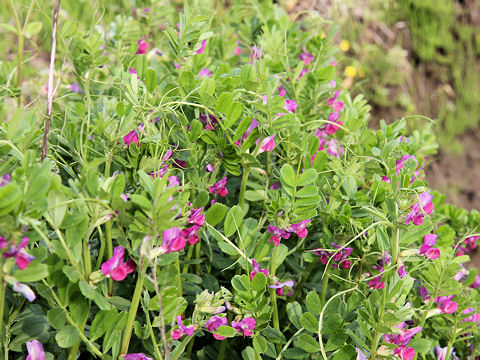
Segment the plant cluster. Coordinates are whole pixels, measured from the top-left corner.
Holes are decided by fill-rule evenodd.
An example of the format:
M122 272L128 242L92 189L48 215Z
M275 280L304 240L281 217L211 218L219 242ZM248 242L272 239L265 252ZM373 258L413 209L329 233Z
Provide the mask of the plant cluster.
M477 246L480 212L460 209L445 203L445 197L429 188L423 173L425 157L435 152L434 136L429 126L407 133L405 118L372 131L368 126L370 107L362 96L352 98L336 76L335 51L322 19L314 11L298 21L270 1L232 2L228 8L214 8L214 1L200 0L185 3L182 11L164 11L162 4L126 11L109 22L79 33L59 19L59 41L66 45L65 64L57 63L56 76L59 80L51 121L48 158L40 160L44 106L26 106L21 83L18 92L8 92L17 102L0 126L0 341L4 358L73 359L79 356L106 359L385 359L473 359L480 355L478 272L463 266L469 259L467 253Z

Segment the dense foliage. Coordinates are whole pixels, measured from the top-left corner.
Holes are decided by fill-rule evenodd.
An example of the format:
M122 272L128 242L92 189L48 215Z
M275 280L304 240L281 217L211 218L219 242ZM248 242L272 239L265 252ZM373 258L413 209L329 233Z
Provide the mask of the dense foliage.
M5 118L0 130L0 265L0 341L4 358L44 359L73 359L86 356L108 359L359 359L449 359L480 356L478 323L480 275L462 266L468 259L467 252L476 247L480 214L451 206L423 180L424 158L437 150L430 126L423 123L408 134L404 118L375 131L368 127L370 109L362 95L352 99L336 77L335 51L323 21L315 12L293 20L282 8L267 1L234 2L227 8L214 8L214 2L198 0L178 11L158 5L135 9L82 32L60 19L59 40L67 50L65 64L58 60L56 93L47 160L40 161L40 145L43 132L44 106L29 106L31 90L6 86L3 96ZM5 107L14 97L17 106Z

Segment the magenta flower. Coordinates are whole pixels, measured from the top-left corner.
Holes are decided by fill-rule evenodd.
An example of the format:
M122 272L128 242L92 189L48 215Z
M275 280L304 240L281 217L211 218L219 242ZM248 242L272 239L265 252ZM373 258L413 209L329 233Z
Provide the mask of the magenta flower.
M381 281L382 277L382 275L380 275L368 282L368 286L371 288L376 289L384 289L385 285L385 282Z
M403 155L401 159L396 161L396 170L395 172L397 176L399 174L400 170L404 168L404 163L408 161L408 159L413 159L418 165L418 161L414 155Z
M149 174L151 177L155 179L156 177L161 178L164 176L169 166L169 164L167 164L162 168Z
M238 56L240 55L242 51L241 47L237 46L235 48L235 55Z
M411 347L404 347L402 348L398 348L394 350L394 354L400 357L400 359L405 360L413 360L415 356L415 350Z
M268 276L269 272L268 268L262 269L258 263L257 263L256 259L252 259L252 263L253 269L250 273L250 280L252 281L254 276L258 273L262 273L266 276Z
M26 358L26 360L45 360L45 355L43 345L37 340L33 340L31 341L26 343L28 354Z
M286 232L286 231L275 226L269 226L267 227L267 231L273 235L269 240L269 242L273 242L275 246L279 246L281 238L286 239L290 238L290 233Z
M344 153L344 148L341 146L340 146L333 138L327 141L326 140L327 149L327 153L338 158L340 158L340 155Z
M276 281L274 285L270 285L269 288L271 288L276 289L276 293L278 296L282 296L284 292L284 286L292 288L294 285L294 281L292 280L289 281L283 282ZM292 292L292 289L290 289L290 292L286 295L289 296L290 296Z
M211 172L211 173L215 171L215 167L214 164L207 164L205 168L206 171Z
M467 317L462 321L466 322L476 322L480 321L480 314L476 313L473 314ZM473 306L469 308L464 310L461 313L465 315L474 312Z
M436 360L446 360L447 358L447 347L443 348L439 346L435 346L434 350L435 352ZM453 353L453 346L450 350L449 359L452 358L452 360L458 360L458 357L454 354Z
M10 184L11 178L10 174L7 173L3 175L0 178L0 187L6 186L9 182Z
M208 68L203 68L199 73L198 75L201 77L208 77L212 75L210 71L209 72Z
M337 121L340 115L339 113L331 113L329 116L329 121L331 121L334 123L329 123L325 126L324 130L326 134L331 135L332 135L337 131L340 129L339 125L342 125L342 121Z
M169 185L168 183L168 188L171 188L176 186L180 186L181 184L177 176L170 176L169 178L168 176ZM179 191L181 191L180 189Z
M420 289L420 295L423 300L426 301L431 298L429 296L430 294L427 289L423 286L421 286Z
M469 286L472 288L476 288L480 287L480 276L478 275L475 276L475 281Z
M153 359L148 357L142 353L131 353L133 354L128 354L124 355L124 360L151 360Z
M200 226L196 225L193 226L189 228L186 228L181 231L181 236L187 240L190 245L192 245L196 244L199 240L198 231L200 228Z
M4 251L3 255L5 259L12 257L15 257L15 261L17 265L20 270L24 270L28 265L34 258L32 255L27 254L24 249L27 245L29 241L29 238L23 237L21 242L18 246L12 245L9 247L9 251ZM3 244L3 239L2 242Z
M74 93L82 93L82 90L78 83L79 82L76 82L70 85L70 90Z
M215 116L214 116L210 114L208 116L204 114L200 114L199 120L203 123L206 124L205 129L214 131L213 130L215 129L214 125L218 123L218 121Z
M440 256L440 252L439 249L432 247L436 244L437 238L439 236L432 234L426 234L424 237L424 242L421 247L419 253L420 255L424 255L427 259L433 260L438 258Z
M14 291L22 294L29 302L33 302L36 298L36 296L35 294L30 287L17 281L15 281L13 285L13 289Z
M397 272L398 272L399 275L401 279L402 278L406 275L407 275L407 273L404 268L404 265L401 265Z
M2 236L0 236L0 249L4 249L7 245L7 241L6 238L5 238Z
M222 197L224 197L228 194L228 190L226 188L227 177L224 177L224 178L220 180L216 183L213 185L209 187L209 193L214 194L216 193L217 194Z
M213 333L214 338L218 340L224 340L226 337L219 335L215 333L218 327L222 326L226 326L228 323L228 321L226 317L222 317L214 315L210 317L210 318L205 324L205 329L206 327L208 331Z
M183 326L181 314L180 316L179 314L176 318L177 323L179 328L173 331L172 330L171 336L173 340L178 340L185 334L188 336L193 336L194 331L194 327L192 326L188 327L184 325Z
M304 47L302 52L299 56L299 59L304 62L304 64L308 66L310 63L314 61L314 56L306 51L305 47Z
M411 329L405 330L406 325L405 321L393 327L400 329L398 333L388 334L384 334L385 342L396 344L401 347L404 347L408 345L415 334L416 334L422 330L422 327L418 326Z
M290 230L291 232L295 232L298 237L302 239L306 237L308 233L306 226L312 220L308 219L306 220L304 220L296 224L292 224L290 227Z
M242 333L244 337L247 336L251 336L253 333L253 331L256 327L256 322L254 318L250 317L245 317L242 321L238 322L234 321L231 322L231 326L237 330L238 332Z
M271 190L275 190L279 189L281 185L280 182L274 182L270 187Z
M182 234L182 233L178 227L174 227L167 230L163 231L163 237L161 247L163 253L176 252L182 250L186 245L186 241Z
M450 296L441 296L436 298L434 302L437 303L437 309L442 313L450 314L456 312L458 308L458 304L454 301L451 300L454 298L454 294Z
M284 108L286 111L294 113L295 111L298 107L298 105L295 100L293 100L285 99L285 103Z
M180 65L176 62L174 62L174 67L178 69L180 69Z
M284 97L286 95L286 91L285 86L284 88L282 84L278 89L279 96Z
M188 223L196 225L201 226L205 223L205 216L201 213L203 209L203 207L199 208L193 209L192 208L191 213Z
M275 142L274 138L276 137L276 134L273 135L264 139L261 144L258 153L267 152L272 151L275 147Z
M207 40L203 40L201 43L201 45L199 49L194 52L196 54L202 54L204 51L206 47Z
M147 42L144 41L145 37L144 35L137 43L138 45L137 50L137 54L146 54L148 47L149 46Z
M412 207L411 211L407 217L406 222L407 226L411 221L416 225L421 225L423 222L424 214L428 215L433 211L434 207L433 201L433 196L424 191L419 197L420 203L415 203Z
M138 147L139 141L138 143L139 137L139 136L136 130L133 130L126 135L123 138L125 145L129 146L131 143L135 143Z
M258 124L255 118L253 118L249 126L245 132L240 139L235 142L236 145L240 146L242 145L242 141L246 140L248 137L252 132L258 125Z
M340 250L336 252L332 250L330 251L318 249L314 249L314 253L320 257L319 261L324 265L328 264L328 260L332 257L333 262L332 267L337 269L340 264L344 268L349 269L352 263L346 258L353 252L353 248L349 247L344 247L342 250L340 246L332 242L331 241L331 245L335 248Z
M111 278L116 281L121 281L125 279L127 275L133 272L136 268L135 262L131 259L127 260L127 262L123 262L125 249L121 245L114 248L112 257L101 265L101 268L103 275Z
M250 64L251 63L255 60L257 60L263 57L263 54L260 48L255 46L252 46L250 54L251 60Z
M332 106L333 104L337 99L340 93L340 91L336 91L333 96L329 100L328 98L327 104L328 106Z

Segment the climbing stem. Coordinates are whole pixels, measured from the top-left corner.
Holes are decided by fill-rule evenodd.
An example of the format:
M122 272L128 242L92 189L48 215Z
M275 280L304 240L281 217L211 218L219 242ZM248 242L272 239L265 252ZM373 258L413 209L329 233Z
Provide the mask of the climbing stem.
M328 284L330 274L331 266L332 268L332 263L330 260L327 264L323 277L322 292L321 290L320 300L322 308L324 307L325 303L326 292Z
M178 293L181 298L183 296L182 283L181 275L182 275L181 271L180 266L179 256L177 256L175 263L175 264L177 271L177 279Z
M138 308L145 278L146 271L148 264L143 258L139 261L141 262L139 275L136 284L130 308L128 314L127 321L125 329L123 336L121 348L121 354L123 355L127 354L134 323Z
M240 191L239 198L239 206L243 209L244 202L245 198L245 193L248 180L249 172L250 171L249 167L244 167L244 171L243 173Z

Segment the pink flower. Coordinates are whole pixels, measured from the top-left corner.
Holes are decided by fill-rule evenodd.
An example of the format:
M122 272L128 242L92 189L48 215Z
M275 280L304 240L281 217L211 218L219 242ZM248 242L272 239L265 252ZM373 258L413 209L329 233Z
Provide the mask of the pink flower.
M384 335L385 342L392 343L403 347L409 344L414 335L421 331L422 327L418 326L411 329L405 330L406 325L405 321L395 326L395 327L400 329L398 333Z
M145 37L144 35L137 43L138 45L137 50L137 54L146 54L148 47L149 46L147 42L144 41Z
M202 54L204 51L206 46L207 40L203 40L201 43L201 45L199 49L194 52L196 54Z
M231 326L237 330L238 332L242 333L244 337L247 336L251 336L253 333L253 331L256 327L256 323L255 319L251 317L248 317L243 319L243 320L239 322L233 321L231 322Z
M183 326L181 314L180 316L179 314L176 318L179 328L173 331L172 330L171 336L173 340L178 340L185 334L188 336L193 336L194 331L194 327L192 326L188 327L184 325Z
M406 360L410 360L414 359L415 355L415 350L411 347L405 347L398 349L398 348L394 350L394 354L395 354L401 358L399 359Z
M283 86L282 84L278 89L279 96L284 97L286 94L286 90Z
M190 245L194 245L195 244L199 241L198 232L201 226L195 225L189 228L186 228L181 231L181 236L186 239Z
M210 318L205 324L205 329L206 327L208 331L213 333L214 338L218 340L224 340L226 337L216 334L215 331L221 326L225 326L229 323L226 317L222 317L214 315L210 317Z
M180 69L180 65L176 62L174 62L174 67L178 69Z
M456 312L458 308L458 304L454 301L451 300L454 298L454 294L450 296L440 296L436 298L434 302L437 303L437 308L441 311L439 312L450 314Z
M123 262L125 249L121 245L114 248L112 257L101 265L101 268L103 275L111 278L116 281L121 281L125 279L128 274L133 272L137 268L135 263L131 258L127 262Z
M266 152L271 151L275 148L275 142L274 138L276 137L276 134L273 135L264 139L261 144L258 153Z
M465 318L463 321L468 322L476 322L480 321L480 314L476 313L473 314ZM461 313L465 315L474 312L473 306L469 308L464 310Z
M213 185L209 187L209 192L212 194L216 193L217 194L222 197L224 197L228 194L228 190L226 188L227 177L225 177Z
M415 203L412 207L411 211L407 217L406 222L407 226L411 221L416 225L422 225L424 217L424 213L428 215L433 211L434 207L433 201L433 196L424 191L423 193L419 195L420 203Z
M404 268L404 264L403 266L402 264L398 270L398 273L401 279L402 278L407 274L407 273Z
M242 142L243 141L247 139L248 137L258 125L258 123L255 118L253 118L249 126L245 132L239 140L235 142L236 145L241 146Z
M332 138L325 142L327 146L327 153L338 158L340 158L340 155L344 153L344 148L335 141L336 140Z
M129 146L131 143L135 143L138 147L139 141L138 143L139 138L138 134L136 130L133 130L123 137L123 138L125 145Z
M409 159L413 159L418 165L418 161L414 155L403 155L401 159L396 161L396 172L395 170L396 175L398 175L400 171L400 170L404 168L404 163L408 161Z
M6 238L5 238L2 236L0 236L0 249L4 249L7 245L7 241Z
M31 341L26 343L28 354L26 358L26 360L45 360L45 355L43 345L37 340L33 340Z
M0 187L6 186L9 182L10 184L11 178L10 174L7 173L3 175L0 178Z
M303 48L303 50L301 54L299 55L299 59L304 62L305 65L309 65L310 63L314 61L314 56L311 54L307 52L305 48Z
M273 242L275 246L279 246L281 238L286 239L290 238L290 234L284 230L279 228L275 226L267 226L267 231L273 235L269 240L269 242Z
M274 182L270 187L271 190L275 190L279 189L281 185L280 182Z
M70 90L74 93L82 93L82 90L78 83L79 82L76 82L70 85Z
M424 237L424 242L421 247L419 253L421 255L425 255L426 258L432 260L436 259L440 256L440 252L439 249L433 248L433 247L436 243L438 236L433 234L426 234Z
M164 176L169 166L169 164L166 164L163 168L153 172L149 174L152 178L157 178L155 177L162 178Z
M282 296L284 292L284 287L286 286L292 288L294 285L294 281L290 280L291 281L281 282L276 281L274 285L270 285L269 288L271 288L276 289L276 293L278 296ZM289 296L288 293L287 296Z
M180 186L181 184L177 176L170 176L169 178L168 176L169 185L168 183L168 188L171 188L176 186ZM179 190L180 192L182 191L180 190Z
M205 216L201 213L203 209L203 207L200 208L192 209L190 217L188 223L196 225L201 226L205 223Z
M242 51L241 47L237 46L235 48L235 55L238 56L240 55Z
M203 68L199 73L198 75L201 77L208 77L212 75L210 71L206 68Z
M13 285L13 289L14 291L22 294L29 302L33 302L36 298L36 296L35 294L30 287L17 281L15 281Z
M124 360L151 360L153 359L148 357L142 353L131 353L133 354L128 354L124 355Z
M435 346L434 351L435 349L435 352L436 360L446 360L447 358L447 347L443 348L439 346ZM458 360L457 356L454 353L452 359L453 360ZM450 350L449 359L451 355L452 357L453 350L453 346Z
M215 168L214 164L207 164L205 168L206 171L210 172L214 172Z
M306 220L304 220L296 224L292 224L290 227L290 231L295 232L298 237L302 239L306 237L308 233L307 228L306 230L306 225L312 221L309 219Z
M253 269L250 273L250 280L253 280L253 278L256 274L261 272L262 273L266 276L268 276L269 272L270 271L266 268L264 269L263 270L257 262L256 259L252 259L252 263Z
M251 59L251 63L255 60L257 60L263 57L263 53L262 53L261 49L255 46L252 46L250 55Z
M385 286L385 282L381 281L382 277L382 275L380 275L376 277L367 283L370 288L377 289L383 289Z
M12 257L15 257L15 261L17 265L20 270L24 270L28 265L34 258L32 255L27 254L24 249L27 245L29 241L29 238L23 237L21 242L18 246L12 245L9 247L9 251L4 251L3 255L5 259Z
M163 253L176 252L182 250L186 245L186 241L178 227L174 227L163 231L162 237L163 236L161 247Z
M298 105L295 100L293 100L285 99L285 103L284 108L286 111L291 112L293 113L298 107Z

